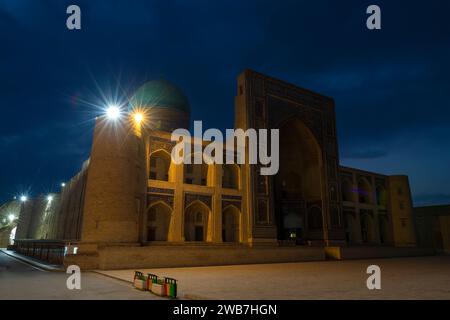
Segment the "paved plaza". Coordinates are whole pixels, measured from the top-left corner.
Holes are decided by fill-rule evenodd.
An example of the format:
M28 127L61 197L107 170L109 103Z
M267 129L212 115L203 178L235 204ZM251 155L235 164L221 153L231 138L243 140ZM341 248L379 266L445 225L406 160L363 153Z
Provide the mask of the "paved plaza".
M432 257L400 258L387 259L311 262L276 264L181 268L153 269L140 270L145 272L178 279L180 296L192 299L350 299L450 299L450 256L434 256ZM366 281L369 275L365 273L369 265L378 265L381 269L381 280L382 290L367 290ZM102 273L128 281L132 279L134 270L117 270L113 271L101 271Z
M54 300L70 300L87 299L91 300L104 299L109 299L113 300L122 299L144 300L153 299L164 299L147 292L142 292L135 289L129 284L123 281L110 278L91 272L82 273L81 282L81 290L67 290L66 281L70 275L63 272L49 272L38 269L0 252L0 300L30 299L37 300L45 299Z
M373 260L332 261L277 264L245 265L181 268L145 269L140 271L179 279L179 298L184 299L227 299L231 300L248 299L260 300L265 299L450 299L450 256L427 257L383 259ZM82 290L67 290L66 281L69 275L63 272L51 272L43 271L0 252L0 299L163 299L147 292L138 291L132 287L133 270L123 270L88 272L82 272L81 282ZM381 290L369 291L366 286L367 275L366 270L369 265L378 265L381 269Z

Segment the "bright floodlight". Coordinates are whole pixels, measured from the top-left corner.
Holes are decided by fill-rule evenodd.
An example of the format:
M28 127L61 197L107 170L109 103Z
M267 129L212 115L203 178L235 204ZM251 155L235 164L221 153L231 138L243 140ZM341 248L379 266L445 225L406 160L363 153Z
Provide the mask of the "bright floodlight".
M65 187L67 185L64 183L65 182L61 183L61 187Z
M52 195L48 195L47 197L47 201L50 202L53 200L53 196Z
M20 197L20 201L22 202L26 202L27 200L27 196L23 195Z
M107 118L111 120L115 120L119 118L120 116L120 109L118 106L114 105L109 105L106 111L106 114Z
M8 217L9 221L12 222L15 220L15 216L12 214L11 213Z
M134 117L134 121L138 124L139 124L143 121L144 117L142 113L138 112L136 113L135 113L133 117Z

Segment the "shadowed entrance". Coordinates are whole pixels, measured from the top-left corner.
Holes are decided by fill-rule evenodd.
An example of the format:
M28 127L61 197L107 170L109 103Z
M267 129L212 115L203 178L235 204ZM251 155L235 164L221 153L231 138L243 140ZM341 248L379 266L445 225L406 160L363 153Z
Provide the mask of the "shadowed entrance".
M321 173L321 154L319 146L315 138L307 127L299 120L293 119L283 124L280 128L280 168L279 172L275 177L275 209L278 237L279 240L292 242L298 244L303 244L305 240L310 239L313 233L321 233L323 225L322 220Z

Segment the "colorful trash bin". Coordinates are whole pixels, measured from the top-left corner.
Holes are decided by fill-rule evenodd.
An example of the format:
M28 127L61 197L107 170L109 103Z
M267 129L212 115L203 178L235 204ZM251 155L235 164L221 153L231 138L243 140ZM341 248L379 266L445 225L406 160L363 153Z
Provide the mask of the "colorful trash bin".
M159 296L165 296L165 289L164 282L162 280L158 280L156 283L152 283L152 286L151 291L155 294Z
M148 291L152 291L152 285L153 283L157 283L158 281L158 276L153 274L148 273L147 276L147 289Z
M143 275L143 273L139 271L135 271L134 279L133 283L135 288L141 290L147 290L147 277Z
M170 298L176 298L177 296L177 280L175 279L166 277L164 280L165 282L165 286L166 296Z

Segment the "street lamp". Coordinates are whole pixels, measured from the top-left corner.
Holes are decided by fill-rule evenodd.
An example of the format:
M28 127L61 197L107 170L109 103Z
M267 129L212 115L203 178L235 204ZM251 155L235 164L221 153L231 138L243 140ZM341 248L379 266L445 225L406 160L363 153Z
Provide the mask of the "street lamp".
M20 195L20 201L22 202L26 202L28 198L27 197L26 195L22 195L21 197Z
M121 113L121 112L120 108L116 105L109 105L106 110L106 115L109 120L116 120L120 117Z
M15 215L11 214L8 216L8 220L11 222L13 222L15 219L16 218Z
M136 124L140 124L144 119L144 115L140 112L136 112L135 114L134 112L133 118Z

